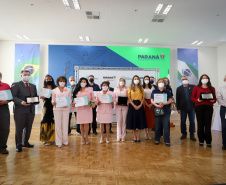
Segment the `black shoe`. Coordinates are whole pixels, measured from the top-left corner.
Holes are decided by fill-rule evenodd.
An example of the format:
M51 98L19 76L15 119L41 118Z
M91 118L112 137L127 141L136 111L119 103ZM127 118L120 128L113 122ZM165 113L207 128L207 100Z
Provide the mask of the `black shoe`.
M195 141L196 141L196 139L194 135L190 135L190 140Z
M16 147L16 152L22 152L22 147L18 147L17 149Z
M109 133L113 134L113 132L114 131L110 130Z
M222 150L226 150L226 146L223 145L222 148Z
M203 143L199 143L199 146L204 146L204 144Z
M0 151L1 154L8 154L9 153L7 149L6 148L2 148Z
M33 148L35 146L29 143L25 145L22 145L22 147Z
M93 134L95 135L99 134L95 131L93 131Z
M186 139L187 137L187 135L185 134L181 134L183 135L179 138L182 140Z
M211 148L213 146L211 144L207 144L207 147Z

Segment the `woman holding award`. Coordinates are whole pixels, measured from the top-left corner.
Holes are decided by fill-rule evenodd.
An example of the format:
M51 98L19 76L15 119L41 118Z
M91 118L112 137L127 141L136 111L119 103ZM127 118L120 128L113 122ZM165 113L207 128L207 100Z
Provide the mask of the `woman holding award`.
M106 124L106 135L107 133L106 139L106 143L108 144L110 143L109 138L110 125L109 124L113 122L113 106L115 101L114 94L114 93L108 90L109 88L109 83L105 81L101 83L101 91L97 93L96 99L97 109L97 122L99 122L100 123L101 135L100 143L102 144L104 141L104 135L103 137L104 131L104 124Z
M55 137L56 145L61 148L63 142L63 145L68 145L68 127L69 115L71 100L71 89L64 86L67 84L67 79L63 76L61 76L57 78L57 82L58 87L53 90L52 93L52 105L55 107L53 108L55 123Z
M128 110L128 88L125 86L126 82L124 78L120 78L118 81L117 87L114 90L115 97L116 101L115 112L116 110L117 128L117 141L125 141L126 131L126 118Z
M151 130L152 129L153 129L155 125L155 121L153 111L153 107L151 103L151 95L152 91L156 88L155 87L151 85L149 78L149 76L145 76L143 79L143 86L145 94L144 107L146 116L147 124L147 128L145 130L145 138L146 140L151 139L152 139L150 134Z
M54 143L55 139L55 128L53 111L52 98L51 91L56 88L56 86L54 82L54 80L51 75L46 75L44 81L44 83L42 91L40 92L41 98L43 101L42 114L43 112L43 118L41 122L40 139L40 141L44 142L44 145L50 145Z
M128 91L129 107L127 116L126 129L131 129L133 133L133 141L136 142L140 142L140 133L141 129L143 129L147 128L147 126L145 112L143 104L145 96L143 87L142 87L140 78L138 77L140 76L135 75L132 80L131 85L128 89ZM136 129L138 129L137 136L136 133Z
M80 78L80 79L75 88L73 95L74 101L72 104L73 106L77 107L77 124L80 124L80 127L82 139L81 143L82 145L87 144L87 145L90 144L89 141L88 137L89 127L89 123L92 123L93 121L92 106L89 106L87 105L90 100L94 101L93 100L95 99L93 89L90 87L88 87L88 80L85 78ZM84 137L84 133L85 131L85 135ZM95 104L92 105L95 106ZM79 104L80 102L80 106Z
M197 120L198 128L198 132L197 130L199 141L199 145L202 146L204 145L204 141L206 141L207 147L212 147L211 143L212 141L211 130L211 126L213 111L213 105L216 101L215 89L211 84L209 76L205 74L204 74L200 77L199 81L199 85L195 86L192 92L191 99L195 104L195 111Z

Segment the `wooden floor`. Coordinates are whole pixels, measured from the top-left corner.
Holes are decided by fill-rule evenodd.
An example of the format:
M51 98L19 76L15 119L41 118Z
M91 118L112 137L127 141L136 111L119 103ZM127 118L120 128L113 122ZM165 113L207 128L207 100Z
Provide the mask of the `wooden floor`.
M182 141L179 138L181 134L179 125L171 129L171 148L167 148L162 142L157 147L152 140L144 140L144 135L143 131L141 143L132 143L132 131L128 131L126 138L127 142L116 142L116 127L114 126L110 144L99 144L100 134L96 136L91 134L90 137L91 145L81 145L81 140L80 136L76 135L74 129L69 137L69 146L65 146L61 149L54 146L45 146L39 140L39 130L40 116L36 116L36 118L31 136L30 143L35 144L35 148L31 149L26 148L20 153L16 153L14 139L15 130L13 120L11 123L11 130L8 142L9 155L0 155L0 185L12 184L19 185L26 185L35 184L39 185L58 184L64 185L67 184L88 184L109 185L113 184L122 185L126 184L130 185L163 184L181 184L185 185L214 184L226 183L226 151L222 151L221 146L221 132L213 131L213 148L199 147L197 142L190 141L189 139ZM155 138L153 132L151 137Z

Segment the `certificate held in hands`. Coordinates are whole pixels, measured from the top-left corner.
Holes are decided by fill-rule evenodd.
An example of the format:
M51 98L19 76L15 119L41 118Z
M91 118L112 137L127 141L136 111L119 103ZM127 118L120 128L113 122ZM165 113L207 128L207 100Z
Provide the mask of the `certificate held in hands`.
M70 97L64 97L60 98L56 98L56 107L63 107L70 106Z
M161 103L159 102L167 103L167 94L156 94L158 93L154 94L154 103Z
M105 94L101 94L100 97L100 102L103 103L111 103L112 101L112 95Z
M88 105L88 101L87 96L83 96L85 97L79 97L74 99L75 107L79 107L83 106Z
M52 90L50 89L43 88L40 93L40 97L44 96L46 98L50 98L51 96Z
M33 96L35 97L26 97L26 103L29 104L39 104L39 97L37 96Z
M214 100L213 95L213 94L209 92L210 93L205 92L207 93L200 93L200 100Z
M12 94L10 90L2 90L4 91L0 91L0 100L12 100L13 99Z
M128 101L128 97L124 97L118 96L118 105L125 106L127 106Z

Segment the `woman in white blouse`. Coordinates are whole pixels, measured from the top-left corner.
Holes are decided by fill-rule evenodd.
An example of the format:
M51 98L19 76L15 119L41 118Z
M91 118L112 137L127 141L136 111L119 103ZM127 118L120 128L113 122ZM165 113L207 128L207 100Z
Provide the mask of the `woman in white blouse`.
M125 141L126 131L126 118L128 110L128 102L126 106L118 105L118 97L127 97L128 92L128 88L124 85L126 85L126 80L124 78L120 78L118 81L117 86L114 90L114 93L116 101L115 112L116 110L117 127L117 141Z
M153 107L151 103L151 95L152 91L156 88L155 87L151 85L149 76L144 76L143 81L143 86L145 94L145 98L144 103L146 117L147 123L147 127L149 127L145 129L145 139L152 139L150 134L151 130L152 129L153 129L155 125L155 121L153 111Z

